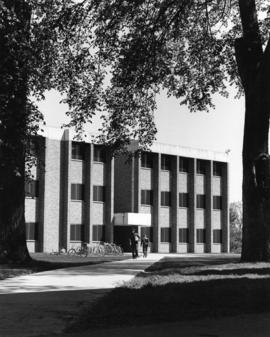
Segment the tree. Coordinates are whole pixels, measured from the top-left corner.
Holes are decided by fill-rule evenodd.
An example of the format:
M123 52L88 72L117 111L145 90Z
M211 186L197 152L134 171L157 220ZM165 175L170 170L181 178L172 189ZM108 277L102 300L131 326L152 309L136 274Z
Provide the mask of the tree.
M242 229L243 225L242 206L242 202L232 202L230 205L229 209L230 221L230 252L241 253L242 243Z
M69 24L67 20L71 6L74 11L81 6L70 0L63 1L57 0L48 1L38 0L0 0L0 156L1 160L0 169L0 258L12 262L26 262L30 260L25 238L24 195L25 177L29 178L29 170L34 159L29 146L32 136L36 134L43 117L31 99L43 99L45 91L55 88L62 92L67 93L67 101L78 120L81 112L81 122L87 122L87 115L91 116L98 95L99 87L98 82L102 75L94 69L98 63L88 47L85 38L80 32L83 26L69 30L69 41L66 41L62 27ZM74 37L70 38L73 31Z
M153 121L153 115L155 108L155 96L164 88L169 94L181 99L183 104L188 104L191 110L206 110L213 105L211 98L214 92L227 96L227 85L235 85L238 89L238 94L244 94L246 103L243 149L243 238L242 261L270 261L270 192L268 144L270 101L269 97L270 45L268 40L269 24L269 4L265 1L246 0L230 1L204 0L188 1L169 0L111 1L104 0L99 2L83 1L84 12L91 17L91 24L89 28L93 33L93 46L99 51L99 55L107 61L111 75L110 85L104 90L103 105L108 112L104 119L104 128L107 134L102 138L110 144L116 141L126 143L129 138L137 138L142 145L153 140L155 132Z
M82 134L83 127L97 111L104 113L103 134L99 139L115 149L126 147L130 139L138 139L141 147L146 148L154 139L156 130L154 123L155 97L163 89L189 106L191 111L208 109L213 106L211 98L215 92L228 96L226 88L228 84L237 86L239 95L244 93L246 100L246 108L243 150L243 240L242 261L270 261L270 239L269 222L270 218L268 136L270 103L268 97L269 61L269 5L264 0L154 0L102 0L98 1L90 0L53 0L49 2L29 0L0 0L0 29L2 37L0 43L0 113L1 117L0 132L2 163L0 170L1 206L0 220L1 248L11 259L14 254L22 260L27 256L22 238L24 225L23 210L23 155L26 150L27 136L36 130L35 126L40 116L35 107L29 100L31 94L42 99L44 91L54 88L66 94L65 102L69 104L70 125ZM15 136L6 139L4 135L14 132L14 125L18 126ZM8 158L13 158L12 167L8 168Z

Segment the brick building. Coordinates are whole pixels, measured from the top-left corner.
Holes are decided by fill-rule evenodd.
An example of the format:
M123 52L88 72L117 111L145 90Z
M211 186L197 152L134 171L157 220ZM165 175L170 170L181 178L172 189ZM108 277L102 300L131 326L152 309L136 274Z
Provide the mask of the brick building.
M122 245L125 250L129 250L128 237L132 228L136 228L141 235L146 232L150 238L152 251L161 252L229 252L228 203L228 162L225 154L160 144L156 143L152 147L152 152L143 153L141 157L136 156L128 163L124 157L112 159L109 152L99 145L95 145L90 142L83 143L73 142L69 130L47 129L41 141L44 145L40 155L40 164L33 168L33 180L27 184L25 206L27 242L30 251L42 251L49 252L63 247L68 248L79 245L83 242L113 241ZM131 147L136 150L136 141Z

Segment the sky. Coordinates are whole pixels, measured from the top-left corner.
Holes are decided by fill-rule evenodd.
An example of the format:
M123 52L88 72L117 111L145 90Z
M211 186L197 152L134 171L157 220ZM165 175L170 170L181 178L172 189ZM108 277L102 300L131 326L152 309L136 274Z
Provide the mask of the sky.
M213 98L216 107L209 112L201 112L191 113L186 106L179 104L179 101L172 97L167 98L164 92L157 99L157 110L155 114L155 120L158 132L156 136L158 142L195 148L223 152L230 150L229 160L230 164L229 169L229 177L230 181L229 194L230 202L241 200L242 170L241 158L244 122L244 99L235 99L233 89L228 99L215 94ZM67 111L67 106L59 103L61 97L56 91L52 91L46 94L45 100L38 103L40 110L44 115L47 127L59 127L68 120L64 113ZM96 131L100 125L99 117L96 115L89 130Z

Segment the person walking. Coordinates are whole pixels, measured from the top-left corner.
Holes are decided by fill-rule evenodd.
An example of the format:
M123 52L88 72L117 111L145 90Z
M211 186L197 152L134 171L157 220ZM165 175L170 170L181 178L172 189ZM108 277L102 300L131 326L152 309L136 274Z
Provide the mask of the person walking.
M143 257L145 257L146 258L148 253L149 239L146 234L144 234L142 239L141 241L141 245L143 249Z
M136 233L135 229L133 229L129 239L129 241L131 248L133 260L134 259L138 257L138 246L140 238L140 236Z

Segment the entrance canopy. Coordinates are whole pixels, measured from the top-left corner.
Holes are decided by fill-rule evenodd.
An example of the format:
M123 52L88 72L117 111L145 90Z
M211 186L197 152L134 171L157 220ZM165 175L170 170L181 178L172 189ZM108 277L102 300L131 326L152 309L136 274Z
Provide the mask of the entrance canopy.
M132 226L134 225L139 226L150 227L151 225L151 214L139 213L115 213L114 216L114 226Z

